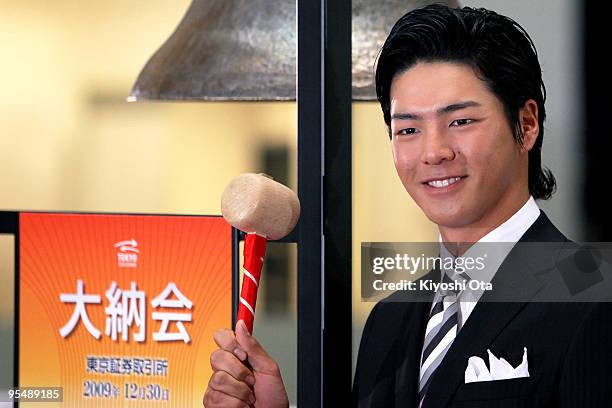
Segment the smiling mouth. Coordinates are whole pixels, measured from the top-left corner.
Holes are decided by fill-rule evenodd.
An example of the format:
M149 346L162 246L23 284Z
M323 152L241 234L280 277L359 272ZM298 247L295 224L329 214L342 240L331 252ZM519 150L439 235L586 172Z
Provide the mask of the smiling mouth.
M465 178L465 176L462 177L460 176L456 177L452 177L444 179L434 180L433 180L423 183L431 187L436 188L442 188L447 187L453 184L454 184L463 178Z

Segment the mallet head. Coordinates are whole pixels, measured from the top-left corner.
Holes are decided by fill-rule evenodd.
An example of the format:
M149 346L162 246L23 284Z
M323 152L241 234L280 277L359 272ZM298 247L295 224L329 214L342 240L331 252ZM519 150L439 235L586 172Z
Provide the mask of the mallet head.
M235 228L248 233L255 233L263 236L270 240L278 240L289 234L295 226L299 218L300 212L300 205L298 197L291 189L263 174L244 173L233 179L224 190L221 201L221 209L223 217Z

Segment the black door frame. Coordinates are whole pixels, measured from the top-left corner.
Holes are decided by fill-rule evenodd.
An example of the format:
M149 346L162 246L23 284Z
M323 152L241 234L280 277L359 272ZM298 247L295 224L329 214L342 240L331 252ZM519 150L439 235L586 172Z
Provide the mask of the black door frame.
M302 211L298 234L298 278L297 399L299 408L345 406L350 404L352 308L351 300L352 190L351 104L352 100L351 71L351 1L297 0L297 49L298 167L298 195L301 201Z

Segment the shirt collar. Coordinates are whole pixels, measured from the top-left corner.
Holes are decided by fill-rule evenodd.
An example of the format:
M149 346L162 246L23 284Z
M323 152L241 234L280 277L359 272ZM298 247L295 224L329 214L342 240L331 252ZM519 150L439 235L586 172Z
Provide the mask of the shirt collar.
M485 282L490 282L502 263L513 247L540 215L540 210L532 195L521 208L502 224L482 237L479 241L470 247L461 257L470 257L475 259L484 255L486 259L485 267L482 269L473 269L468 272L466 272L470 279ZM455 258L442 242L441 235L439 235L440 251L440 258L450 257ZM441 279L444 273L448 273L452 271L446 271L442 268ZM474 298L480 297L480 292Z
M478 242L508 242L515 243L519 241L519 240L540 215L540 210L532 195L530 197L522 207L507 220L481 238ZM447 249L442 244L442 238L439 233L438 238L441 248Z

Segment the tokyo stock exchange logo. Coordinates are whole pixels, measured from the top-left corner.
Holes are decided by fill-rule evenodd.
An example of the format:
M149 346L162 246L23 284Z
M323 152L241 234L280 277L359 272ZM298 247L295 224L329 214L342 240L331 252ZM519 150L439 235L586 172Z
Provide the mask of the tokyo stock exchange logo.
M138 242L132 238L131 240L127 240L118 242L113 245L117 250L117 261L119 267L128 268L137 268L139 250L138 249Z

